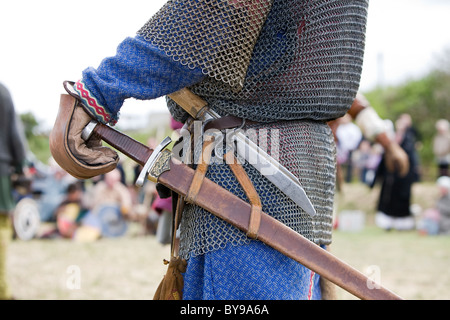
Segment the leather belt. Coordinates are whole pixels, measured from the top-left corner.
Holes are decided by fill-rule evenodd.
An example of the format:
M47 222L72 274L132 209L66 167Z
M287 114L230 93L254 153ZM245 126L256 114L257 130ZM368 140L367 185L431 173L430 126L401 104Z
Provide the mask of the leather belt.
M208 121L205 125L204 130L213 129L222 130L231 129L239 127L241 127L246 124L256 124L257 122L245 119L230 115L229 115Z

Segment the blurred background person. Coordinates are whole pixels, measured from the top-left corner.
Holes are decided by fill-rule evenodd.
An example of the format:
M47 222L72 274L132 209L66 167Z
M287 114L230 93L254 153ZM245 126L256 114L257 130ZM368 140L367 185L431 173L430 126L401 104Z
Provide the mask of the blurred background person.
M345 150L355 149L360 147L361 142L366 140L378 147L373 148L374 153L374 157L371 157L371 166L376 165L380 162L379 153L382 152L385 159L385 163L389 172L396 172L400 176L405 176L409 169L408 157L397 141L393 132L390 128L393 128L392 121L381 119L375 110L363 94L358 92L350 108L345 116L328 122L328 124L332 130L337 148L337 166L336 183L337 191L341 191L344 180L341 167L341 163L345 158ZM350 121L355 121L355 125L349 126ZM352 128L350 130L346 129L342 130L342 127ZM342 147L347 145L349 147Z
M369 140L363 139L355 153L354 162L355 167L359 170L360 181L367 185L371 185L375 176L376 170L380 162L383 153L383 149L380 145L376 143L372 144Z
M130 212L132 205L132 200L130 192L126 186L121 182L122 177L121 172L117 169L115 169L110 172L104 175L104 179L96 184L92 190L93 194L92 203L93 210L106 204L110 204L117 205L120 209L121 213L126 216Z
M438 188L439 195L433 207L426 209L421 216L418 222L418 230L420 234L425 235L436 235L441 234L450 235L450 177L442 176L437 179L436 184Z
M450 177L442 176L437 179L437 184L439 188L439 192L440 196L436 204L436 208L439 213L439 233L449 235L450 233Z
M55 218L57 227L57 231L60 236L67 238L72 238L80 222L84 216L87 212L83 200L84 193L81 184L82 183L72 183L67 187L65 199L61 203L55 211Z
M418 139L417 134L412 125L412 121L410 115L406 114L401 114L395 123L395 139L408 156L409 162L409 169L406 175L403 176L386 169L386 157L383 157L378 168L375 183L380 182L381 187L375 219L376 224L380 227L387 230L395 229L398 230L410 230L415 228L415 220L410 210L411 200L411 192L413 183L418 182L420 177L418 155L416 149L416 144Z
M172 224L173 220L172 207L172 197L161 198L158 194L152 204L152 208L158 215L158 220L156 232L156 236L159 243L163 244L167 244L171 243L172 237Z
M4 85L0 83L0 300L11 299L11 295L6 278L6 249L12 237L12 227L10 217L15 205L12 195L12 184L11 182L12 174L22 174L25 160L25 146L23 138L23 134L19 132L17 119L12 99L8 90Z
M346 115L336 120L338 124L336 131L337 143L337 160L342 169L343 169L342 173L344 181L348 183L352 181L354 168L353 163L353 152L358 148L360 143L363 138L362 133L360 129L353 121L351 115L347 113Z
M98 239L101 237L115 237L123 235L127 228L126 221L132 209L132 198L130 190L121 182L121 173L117 168L104 175L104 179L98 182L90 189L86 190L86 203L89 209L85 216L81 219L81 225L77 229L73 236L76 241L90 241Z
M56 161L51 157L48 161L48 172L37 185L37 180L33 181L33 185L39 188L41 194L39 200L39 212L41 221L52 222L56 221L55 211L61 203L66 197L67 189L71 183L77 183L77 179L70 175L58 165Z
M448 120L444 119L440 119L436 121L436 134L433 139L433 152L435 156L438 168L438 177L443 176L449 176L450 152L450 125Z

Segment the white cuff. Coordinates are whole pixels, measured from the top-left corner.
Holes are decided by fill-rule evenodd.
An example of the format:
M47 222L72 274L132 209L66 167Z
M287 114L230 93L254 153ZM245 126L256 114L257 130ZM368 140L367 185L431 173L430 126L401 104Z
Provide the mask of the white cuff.
M368 106L359 112L356 117L355 121L361 130L364 136L369 140L373 141L376 137L379 134L386 131L386 127L384 122L372 107Z

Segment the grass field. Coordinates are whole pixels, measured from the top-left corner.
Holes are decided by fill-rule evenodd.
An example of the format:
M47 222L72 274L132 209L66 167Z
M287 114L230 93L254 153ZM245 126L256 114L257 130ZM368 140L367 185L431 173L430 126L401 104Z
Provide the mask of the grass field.
M8 278L12 292L17 299L93 299L151 299L166 269L161 260L169 258L169 246L160 245L153 236L139 236L139 225L130 225L129 232L126 236L114 239L103 239L90 243L75 243L68 240L46 240L38 239L27 241L12 240L8 253ZM402 232L381 230L373 225L373 211L378 189L371 190L360 184L345 185L338 201L338 210L358 208L366 213L365 228L358 232L346 232L335 230L331 252L341 259L362 272L381 280L381 284L406 299L450 299L450 274L447 269L450 264L450 237L438 236L424 236L415 231ZM437 196L434 184L422 184L414 187L413 202L424 208L431 206ZM338 299L356 299L356 298L338 287Z
M415 232L386 232L374 227L368 227L363 232L354 234L335 232L332 248L332 253L368 276L381 280L380 284L406 299L423 300L450 299L450 275L448 268L450 261L450 238L441 236L430 237L422 236ZM337 296L341 299L354 299L354 297L339 288Z

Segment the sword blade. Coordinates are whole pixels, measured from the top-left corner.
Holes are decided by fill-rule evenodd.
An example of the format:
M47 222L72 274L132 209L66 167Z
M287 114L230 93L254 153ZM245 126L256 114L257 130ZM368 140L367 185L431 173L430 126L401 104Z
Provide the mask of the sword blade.
M242 132L236 131L234 138L236 142L236 150L238 154L246 160L281 191L298 205L306 212L312 216L316 214L315 209L298 179L282 165L242 133Z

